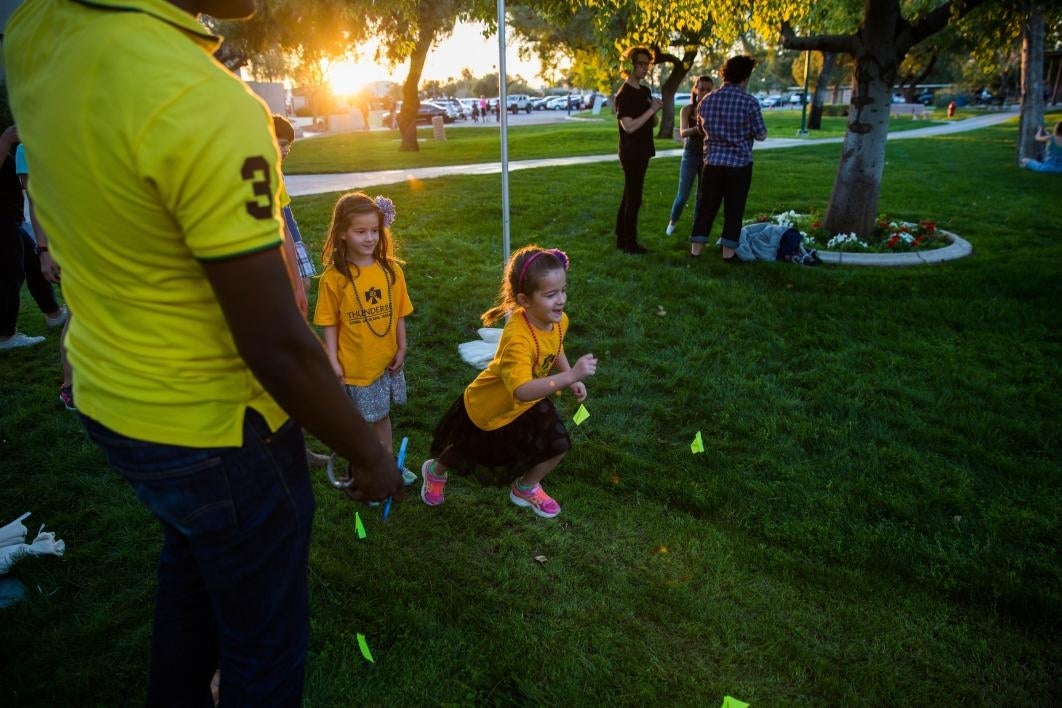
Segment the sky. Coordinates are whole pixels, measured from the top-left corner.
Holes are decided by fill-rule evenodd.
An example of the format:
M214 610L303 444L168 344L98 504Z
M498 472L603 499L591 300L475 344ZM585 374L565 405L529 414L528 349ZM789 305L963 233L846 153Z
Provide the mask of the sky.
M450 78L459 79L462 68L468 67L476 77L496 72L499 58L498 37L494 35L483 37L484 25L477 23L459 23L451 36L432 50L428 55L422 77L422 82L434 80L445 82ZM408 63L397 66L390 75L384 65L374 65L372 58L374 46L361 47L360 57L356 64L346 63L338 65L330 72L337 91L353 91L368 82L390 80L401 83L405 77ZM519 59L517 46L511 40L506 52L506 73L510 76L520 75L533 84L539 83L539 63L535 57L525 61Z

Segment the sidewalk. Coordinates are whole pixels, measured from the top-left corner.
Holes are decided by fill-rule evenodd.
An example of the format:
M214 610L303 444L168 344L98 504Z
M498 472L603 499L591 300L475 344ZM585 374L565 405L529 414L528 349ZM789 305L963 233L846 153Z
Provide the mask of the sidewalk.
M457 174L470 175L497 174L501 172L500 162L442 166L366 172L355 172L331 174L289 175L284 178L289 195L298 196L352 190L413 180L422 180ZM888 136L889 140L910 139L959 133L999 124L1017 115L1017 108L953 122L893 133ZM610 154L514 161L509 161L509 171L616 161L617 154ZM812 140L801 138L770 138L754 144L755 151L813 145L842 143L841 137ZM682 148L657 151L657 157L681 157Z

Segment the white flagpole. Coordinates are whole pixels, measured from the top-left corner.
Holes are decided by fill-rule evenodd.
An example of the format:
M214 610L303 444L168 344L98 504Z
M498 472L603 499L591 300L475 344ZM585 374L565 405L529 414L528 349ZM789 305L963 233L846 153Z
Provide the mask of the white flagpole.
M510 255L510 219L509 196L509 172L507 134L508 123L507 94L506 49L505 0L497 0L497 18L499 45L499 102L498 107L500 123L501 161L502 189L502 228L503 250L503 269Z

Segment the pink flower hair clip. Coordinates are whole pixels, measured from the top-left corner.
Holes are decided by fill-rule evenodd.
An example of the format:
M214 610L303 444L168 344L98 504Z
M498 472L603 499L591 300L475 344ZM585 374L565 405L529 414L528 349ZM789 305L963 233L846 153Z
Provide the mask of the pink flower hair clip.
M396 209L392 200L379 194L374 200L376 205L383 215L385 227L390 227L396 219Z

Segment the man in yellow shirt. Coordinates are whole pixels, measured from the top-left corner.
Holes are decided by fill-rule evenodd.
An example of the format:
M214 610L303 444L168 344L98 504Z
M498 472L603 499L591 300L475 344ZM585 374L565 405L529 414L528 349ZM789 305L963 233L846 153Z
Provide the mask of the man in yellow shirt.
M3 49L11 104L33 162L31 193L54 258L63 268L64 293L74 315L67 341L78 407L91 437L161 523L164 531L148 692L148 705L208 705L211 674L220 665L222 705L300 705L309 635L307 561L314 505L300 424L353 463L361 496L373 500L401 494L401 476L336 380L321 346L298 310L280 250L278 154L266 106L211 56L220 41L195 19L202 12L221 19L249 16L254 0L39 0L22 4L6 26Z

